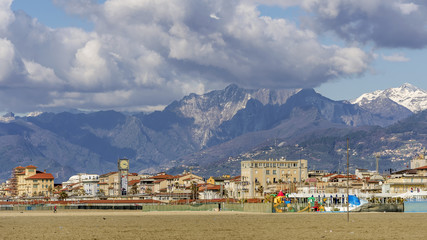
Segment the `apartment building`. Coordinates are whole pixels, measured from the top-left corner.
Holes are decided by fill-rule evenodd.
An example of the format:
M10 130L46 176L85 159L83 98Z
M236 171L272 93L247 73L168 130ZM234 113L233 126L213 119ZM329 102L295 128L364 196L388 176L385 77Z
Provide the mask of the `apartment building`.
M382 184L382 193L399 193L414 192L425 191L427 188L427 166L417 168L413 169L407 169L395 172L391 174L390 178L386 180L384 184Z
M37 171L37 166L30 165L26 167L19 166L13 169L13 173L14 175L11 180L11 190L13 193L13 195L30 197L41 196L51 196L53 191L54 185L54 179L53 175L44 171Z
M263 197L264 194L271 185L275 185L279 183L296 183L305 181L307 177L307 160L302 159L298 160L287 160L284 158L279 159L255 160L241 161L241 175L242 181L247 187L247 193L245 193L245 197L250 198L259 197Z
M79 173L79 174L71 176L68 181L62 183L62 188L65 189L71 190L75 189L74 193L78 195L82 195L95 196L99 191L99 175L95 174Z
M99 192L104 195L109 196L115 196L119 195L119 190L120 186L119 181L119 172L108 172L110 173L103 174L99 176L99 183L98 181L99 188ZM129 182L136 180L140 180L140 176L136 173L128 173L127 177Z

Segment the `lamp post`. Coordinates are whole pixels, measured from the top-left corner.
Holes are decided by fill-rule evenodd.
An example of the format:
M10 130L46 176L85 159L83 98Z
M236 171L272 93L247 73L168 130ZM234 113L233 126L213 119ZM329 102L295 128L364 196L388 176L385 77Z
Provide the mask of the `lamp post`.
M347 138L347 220L349 223L349 138Z

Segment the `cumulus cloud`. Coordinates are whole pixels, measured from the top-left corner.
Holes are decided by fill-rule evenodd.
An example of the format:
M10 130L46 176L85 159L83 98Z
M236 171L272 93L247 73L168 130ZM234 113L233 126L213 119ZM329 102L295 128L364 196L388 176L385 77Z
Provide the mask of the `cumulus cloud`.
M45 67L35 62L26 59L22 59L26 72L26 73L28 80L33 81L34 85L31 87L41 87L62 85L63 84L62 80L57 77L54 72L53 69Z
M361 73L368 68L367 62L370 57L364 52L358 48L353 47L349 48L338 49L336 55L331 58L331 60L336 67L338 69L342 72L346 74L356 74Z
M304 0L301 6L312 14L311 18L306 18L305 22L309 28L314 29L317 33L332 32L336 34L340 37L350 42L369 43L374 43L377 47L398 48L396 47L415 48L424 48L427 44L427 3L419 0L416 4L408 0L335 0L328 1L316 0Z
M2 34L7 31L7 28L10 23L10 22L14 20L14 15L10 8L11 4L12 4L12 0L4 0L0 1L0 34Z
M95 0L54 0L70 14L77 15L93 23L94 29L89 32L75 28L64 28L54 29L44 26L24 13L10 11L10 1L3 1L0 12L0 82L14 88L8 92L1 90L1 98L18 98L8 103L1 101L0 108L15 111L30 111L53 107L70 107L88 109L154 109L191 92L200 93L234 83L245 87L290 88L315 87L332 79L359 75L368 70L372 55L355 46L325 46L319 42L318 35L324 30L332 30L351 42L357 40L363 43L372 40L384 45L395 43L400 40L376 36L376 28L383 28L385 23L372 24L363 20L362 15L371 20L388 20L389 15L384 19L378 14L385 9L387 13L396 13L404 21L397 27L404 26L410 20L424 18L420 15L425 7L401 1L388 5L376 0L354 1L335 0L331 1L309 0L300 1L292 0L283 1L267 0L263 4L274 4L286 7L298 4L316 17L317 24L310 22L303 29L291 21L260 16L257 6L261 1L249 0L184 0L180 1L162 0L110 0L101 5ZM396 30L379 29L393 37ZM407 29L408 33L413 34L415 30ZM35 86L30 93L28 86ZM424 30L420 28L418 33L422 35Z
M13 62L14 64L14 60L15 54L14 47L12 43L9 40L0 38L0 82L6 81L8 77L12 71L14 67Z

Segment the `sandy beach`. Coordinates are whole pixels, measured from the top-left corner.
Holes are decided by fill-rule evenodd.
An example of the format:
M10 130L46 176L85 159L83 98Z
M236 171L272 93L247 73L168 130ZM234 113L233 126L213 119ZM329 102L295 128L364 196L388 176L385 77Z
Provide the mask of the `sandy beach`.
M274 239L278 238L315 239L425 239L427 232L427 214L419 213L350 213L350 222L348 222L346 213L335 214L331 213L313 213L273 214L230 212L151 212L147 213L136 211L101 211L63 210L56 213L46 211L0 212L0 229L1 239Z

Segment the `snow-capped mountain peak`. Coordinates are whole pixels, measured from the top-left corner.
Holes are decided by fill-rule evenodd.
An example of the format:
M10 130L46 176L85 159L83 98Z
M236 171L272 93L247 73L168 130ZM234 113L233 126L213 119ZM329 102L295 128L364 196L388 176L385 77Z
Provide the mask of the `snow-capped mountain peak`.
M371 93L366 93L362 95L356 99L351 101L351 103L356 104L362 107L369 104L373 101L379 98L387 98L406 108L415 113L422 111L427 109L427 91L426 91L408 83L406 83L401 86L397 88L391 88L384 90L378 90Z
M36 117L42 114L43 114L43 112L37 111L33 112L31 112L26 115L28 117Z
M0 116L0 122L7 123L11 122L15 120L15 114L11 112L9 112L2 116Z

